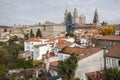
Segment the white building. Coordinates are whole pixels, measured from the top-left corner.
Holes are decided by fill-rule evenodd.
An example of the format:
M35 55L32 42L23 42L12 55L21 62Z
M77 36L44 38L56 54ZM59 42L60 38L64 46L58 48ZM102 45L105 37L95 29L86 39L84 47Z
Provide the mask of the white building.
M111 48L111 49L106 55L106 67L107 69L111 67L116 67L120 68L120 43L119 43L115 45Z
M32 51L33 51L34 44L35 45L42 44L41 40L37 38L30 38L32 39L28 39L28 40L24 42L24 51L29 51L27 50Z
M89 80L88 79L86 75L86 73L90 72L101 71L99 70L104 70L104 61L103 54L103 50L99 50L92 53L92 54L88 55L88 58L87 56L84 58L80 60L79 59L78 66L75 73L75 77L78 78L85 80ZM81 55L84 56L86 55ZM89 54L89 52L87 53Z
M46 64L47 68L47 70L49 66L49 68L52 73L50 73L54 76L56 76L57 72L56 74L56 68L55 68L58 63L57 61L62 60L69 58L71 53L74 53L79 54L80 58L80 60L78 62L78 66L75 72L75 77L78 78L85 80L89 80L88 79L86 75L86 73L93 72L97 71L104 70L104 61L103 50L102 50L98 48L89 47L89 48L72 47L67 47L63 49L61 50L63 51L58 52L57 56L55 56L48 58ZM47 64L48 62L48 65Z
M42 59L42 55L45 54L49 53L51 50L51 46L48 44L42 44L38 45L35 45L33 49L34 50L33 53L33 60L41 60Z

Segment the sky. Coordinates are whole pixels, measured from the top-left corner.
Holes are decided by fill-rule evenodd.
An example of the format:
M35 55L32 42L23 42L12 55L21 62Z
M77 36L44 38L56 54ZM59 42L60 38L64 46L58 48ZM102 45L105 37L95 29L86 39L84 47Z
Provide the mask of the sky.
M46 21L51 21L56 23L60 23L64 21L64 13L66 8L73 14L74 7L77 7L79 15L83 14L84 15L86 16L86 23L92 23L95 9L97 8L98 10L99 18L100 22L106 21L110 24L119 24L120 22L120 0L0 0L0 25L6 25L11 26L15 24L18 25L31 25L36 24L40 22L42 23Z

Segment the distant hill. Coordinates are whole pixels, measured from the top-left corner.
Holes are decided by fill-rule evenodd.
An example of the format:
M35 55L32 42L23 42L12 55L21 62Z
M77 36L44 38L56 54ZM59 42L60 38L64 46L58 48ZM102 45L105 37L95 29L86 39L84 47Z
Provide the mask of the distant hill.
M0 25L0 28L10 28L12 26L4 26Z

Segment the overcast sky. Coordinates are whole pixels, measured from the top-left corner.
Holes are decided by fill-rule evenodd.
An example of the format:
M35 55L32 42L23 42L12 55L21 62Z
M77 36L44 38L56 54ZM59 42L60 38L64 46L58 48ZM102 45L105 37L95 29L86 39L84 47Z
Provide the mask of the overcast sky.
M108 22L109 23L120 23L120 0L0 0L0 25L9 25L18 24L16 25L22 24L20 25L27 24L35 24L39 22L41 22L41 23L47 20L52 21L57 23L61 23L63 21L65 8L68 8L71 13L73 13L73 10L75 6L77 7L79 14L79 15L84 14L86 17L86 21L87 23L91 23L93 19L94 12L97 7L100 21L101 23L104 20Z

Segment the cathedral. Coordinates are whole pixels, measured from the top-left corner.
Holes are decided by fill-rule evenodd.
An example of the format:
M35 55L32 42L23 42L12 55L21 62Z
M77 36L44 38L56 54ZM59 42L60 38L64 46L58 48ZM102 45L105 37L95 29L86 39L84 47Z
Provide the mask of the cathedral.
M84 15L80 15L79 17L78 12L78 11L76 7L75 6L73 13L72 20L72 24L80 24L78 23L83 24L85 24L86 17ZM64 18L64 23L66 23L68 13L69 13L68 9L65 9Z
M72 16L72 24L86 24L86 16L83 15L83 14L79 16L78 13L79 15L77 8L75 6L73 13L74 14L70 16ZM93 19L93 23L92 24L100 25L99 24L99 18L97 9L96 8ZM67 17L68 13L71 13L67 10L69 9L65 9L64 18L64 23L65 25L67 21Z

